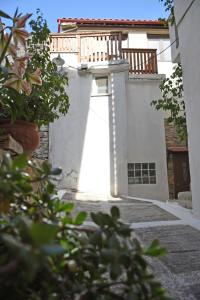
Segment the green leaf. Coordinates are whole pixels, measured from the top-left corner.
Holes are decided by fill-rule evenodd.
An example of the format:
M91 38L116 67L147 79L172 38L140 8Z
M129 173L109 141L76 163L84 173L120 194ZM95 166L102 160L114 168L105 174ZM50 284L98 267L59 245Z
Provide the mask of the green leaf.
M22 154L18 156L13 160L13 166L14 168L25 169L23 168L27 167L28 163L28 160L26 155L24 154Z
M114 219L119 219L120 217L120 211L118 207L114 206L112 207L111 208L111 214Z
M79 212L74 221L75 226L76 225L80 225L85 221L87 217L87 213L82 211L83 212Z
M119 263L115 262L117 263L113 263L111 266L110 270L110 274L111 278L115 280L116 279L121 275L122 269Z
M101 253L103 262L106 263L114 262L115 260L115 254L116 254L114 250L112 249L108 249L106 248L102 250Z
M152 241L150 247L153 248L160 246L159 245L159 241L160 240L156 239Z
M102 242L103 244L102 240L102 236L100 231L95 231L90 237L90 243L94 245L95 246L103 247L102 246Z
M110 248L119 249L120 249L120 243L115 234L114 234L109 238L108 243Z
M148 246L150 247L146 249L144 253L146 255L158 257L156 256L162 256L166 254L166 249L161 247L159 247L159 242L156 238L155 240L153 240L150 246Z
M43 162L42 166L43 170L46 174L50 174L51 172L51 167L49 163L45 161L46 162Z
M72 203L62 203L62 204L59 209L58 211L61 211L69 213L74 209L74 205L76 204Z
M66 216L61 219L62 224L64 225L69 224L73 224L73 221L71 217L66 215Z
M0 17L7 18L8 19L12 19L12 17L11 17L7 14L4 12L0 10Z
M42 245L50 243L55 237L57 233L58 229L58 227L54 225L43 223L33 223L30 229L30 234L34 242L39 245Z
M101 218L100 215L95 213L91 212L90 216L91 216L92 221L96 224L100 226L102 226Z

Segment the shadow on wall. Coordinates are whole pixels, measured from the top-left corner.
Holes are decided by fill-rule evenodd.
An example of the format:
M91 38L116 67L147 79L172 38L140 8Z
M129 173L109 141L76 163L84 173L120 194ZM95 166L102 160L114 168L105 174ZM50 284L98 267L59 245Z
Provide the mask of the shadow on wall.
M122 167L122 163L127 156L127 153L122 155L120 148L125 148L126 142L122 137L120 127L125 128L126 119L121 111L123 104L119 107L119 103L124 96L124 91L125 87L119 86L121 79L121 75L114 75L118 78L113 79L113 74L109 75L110 81L110 87L107 92L101 94L102 86L100 86L100 92L94 87L100 77L105 79L106 75L101 73L96 75L89 73L86 71L82 74L74 70L69 72L69 86L67 90L70 101L70 106L68 114L55 122L50 127L50 161L53 165L62 167L63 173L59 184L59 188L64 189L70 189L76 191L107 195L111 194L117 196L119 192L119 186L125 184L120 182L122 177L126 179L127 170ZM117 95L114 92L114 85L118 86Z
M68 73L69 86L66 87L67 93L69 95L70 107L66 116L62 116L56 121L50 125L49 132L50 139L49 144L49 157L50 163L54 166L59 166L64 170L58 184L59 188L68 188L76 191L78 188L79 177L83 152L87 121L88 120L89 104L91 92L91 75L78 76L77 70L69 70Z

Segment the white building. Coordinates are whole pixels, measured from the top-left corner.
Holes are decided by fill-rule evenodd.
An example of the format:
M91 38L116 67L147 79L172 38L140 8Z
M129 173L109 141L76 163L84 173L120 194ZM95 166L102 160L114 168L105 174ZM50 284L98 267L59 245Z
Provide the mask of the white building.
M154 110L150 104L152 100L160 98L159 84L166 74L170 75L172 67L170 49L163 51L170 43L168 30L160 21L153 21L77 19L58 19L59 27L59 34L53 34L51 48L53 58L60 55L65 62L64 68L68 75L69 83L67 90L70 101L70 108L68 114L50 125L50 162L54 165L60 165L63 169L63 174L60 184L61 188L67 188L79 191L113 196L128 195L137 197L164 200L168 199L168 189L165 134L163 114Z
M200 133L199 135L200 127L200 66L200 22L200 0L175 0L174 7L176 26L172 28L170 34L171 42L177 41L173 44L172 53L172 58L174 62L181 62L183 69L184 98L186 105L186 110L188 133L189 158L190 164L191 182L192 198L194 214L198 217L200 217L200 186L199 182L200 176Z

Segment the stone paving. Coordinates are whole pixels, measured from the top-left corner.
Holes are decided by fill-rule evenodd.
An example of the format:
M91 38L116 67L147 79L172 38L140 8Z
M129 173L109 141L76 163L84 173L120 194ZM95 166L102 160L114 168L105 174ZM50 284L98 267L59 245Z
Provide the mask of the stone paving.
M167 255L159 259L148 259L153 271L169 292L176 300L195 300L200 299L200 231L183 222L183 220L161 208L154 203L142 201L120 199L117 201L94 201L73 200L76 204L76 212L83 210L89 212L95 212L99 211L108 212L111 206L115 205L119 207L121 212L121 218L124 222L129 223L135 228L135 232L139 240L145 245L149 245L153 239L159 239L161 245L167 249ZM90 221L89 216L87 221Z

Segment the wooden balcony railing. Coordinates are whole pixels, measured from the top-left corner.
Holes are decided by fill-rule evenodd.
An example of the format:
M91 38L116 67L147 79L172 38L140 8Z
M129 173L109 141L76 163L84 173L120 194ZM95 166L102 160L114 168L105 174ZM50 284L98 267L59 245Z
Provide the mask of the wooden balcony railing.
M75 34L54 34L51 36L52 40L50 48L51 48L51 52L64 53L73 53L77 54L78 62L89 62L108 61L112 60L125 59L129 62L130 66L130 73L141 74L154 74L158 73L157 62L156 49L129 49L131 48L122 49L122 36L121 32L109 33L95 33L91 34L87 33Z
M51 43L50 48L51 52L57 52L70 53L74 53L78 51L78 40L76 36L76 35L57 34L56 34L52 34L51 37Z
M96 62L101 61L116 60L120 58L121 58L121 33L111 33L113 34L105 33L97 33L99 34L85 35L81 35L80 38L80 46L79 53L80 51L79 61L82 62Z
M131 73L138 74L156 74L158 73L156 49L133 49L125 48L127 49L122 49L122 58L127 60L129 62L130 66L129 72Z
M120 31L115 33L79 34L75 35L61 34L55 34L51 36L52 40L51 47L51 52L76 53L78 54L78 62L95 62L100 61L115 60L121 58L121 35Z

